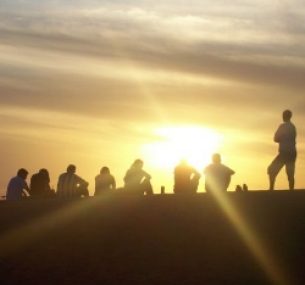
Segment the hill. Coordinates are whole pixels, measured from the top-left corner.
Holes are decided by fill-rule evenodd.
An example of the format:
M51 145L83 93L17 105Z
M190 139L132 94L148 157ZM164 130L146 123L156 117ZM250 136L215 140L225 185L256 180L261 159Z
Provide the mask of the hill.
M97 198L91 198L74 201L42 200L31 200L19 202L0 202L0 268L1 284L181 284L257 284L305 284L304 266L305 262L305 191L274 191L273 193L267 192L230 193L217 198L202 193L193 196L159 195L148 197L137 197L119 194Z

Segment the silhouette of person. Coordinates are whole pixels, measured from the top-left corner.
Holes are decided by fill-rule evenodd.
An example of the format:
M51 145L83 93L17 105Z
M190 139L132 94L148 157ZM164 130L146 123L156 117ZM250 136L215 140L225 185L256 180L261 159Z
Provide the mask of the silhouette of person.
M47 169L40 169L38 173L32 175L30 185L30 190L29 192L31 197L50 197L55 195L55 191L51 189L50 184L50 180L49 173Z
M109 191L117 189L116 188L116 182L114 176L110 174L110 171L108 167L102 167L100 171L100 174L95 177L95 191L94 196L105 193Z
M70 165L67 167L67 171L59 176L57 187L57 194L59 197L66 198L75 198L83 196L87 197L88 195L89 197L89 192L87 188L89 184L89 183L74 173L76 173L76 166L74 165Z
M199 180L201 176L199 172L193 167L188 164L186 160L181 160L181 162L175 167L174 172L174 193L178 194L179 193L196 193L198 188L199 182Z
M212 164L208 165L205 169L204 171L205 177L205 188L206 192L210 193L219 192L223 192L227 191L228 188L231 181L231 176L235 174L233 170L226 166L221 163L221 158L220 154L216 153L212 155Z
M6 200L11 201L21 200L22 199L28 196L26 191L30 191L26 181L28 175L28 171L26 169L22 168L18 170L17 175L10 180L7 187Z
M140 159L136 159L126 173L124 178L124 182L125 184L124 188L131 193L133 193L151 195L153 194L153 190L150 181L151 177L148 173L143 170L144 162Z
M285 166L289 184L289 189L294 190L295 179L294 178L295 168L295 164L297 156L296 145L296 139L297 133L296 128L291 121L292 116L292 112L289 110L285 110L282 115L283 122L278 128L274 136L274 142L279 143L279 149L278 154L272 162L268 168L269 182L269 190L274 190L275 182L277 176L283 166Z

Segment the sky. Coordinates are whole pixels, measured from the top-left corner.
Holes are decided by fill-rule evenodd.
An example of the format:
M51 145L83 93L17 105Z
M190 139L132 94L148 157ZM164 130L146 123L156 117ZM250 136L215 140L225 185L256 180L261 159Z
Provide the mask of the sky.
M0 193L4 194L8 181L21 166L27 168L31 175L43 167L50 170L51 186L56 187L57 179L70 162L76 164L78 174L90 182L90 192L94 190L94 178L102 166L107 165L116 178L118 186L122 186L125 172L136 158L143 158L145 170L152 175L152 183L157 193L163 184L170 193L172 186L174 164L184 155L201 173L214 151L221 152L224 163L236 171L231 188L238 184L247 183L250 189L268 189L266 169L277 153L277 146L273 141L273 135L281 121L281 114L284 109L291 109L294 114L293 120L298 130L298 157L296 173L296 188L305 188L304 122L305 118L304 82L305 70L305 7L303 1L294 0L280 1L218 1L191 0L185 1L108 1L76 0L71 1L1 0L0 6L0 153L2 160L0 171ZM276 188L288 188L284 170L278 178ZM200 187L202 192L204 181L202 177Z

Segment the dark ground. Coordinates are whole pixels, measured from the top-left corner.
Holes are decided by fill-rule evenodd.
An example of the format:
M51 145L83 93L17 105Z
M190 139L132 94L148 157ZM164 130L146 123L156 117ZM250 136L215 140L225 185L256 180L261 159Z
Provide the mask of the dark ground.
M16 202L0 202L0 284L174 284L201 284L205 285L228 284L244 285L249 284L305 284L305 191L276 191L272 193L266 192L228 193L225 198L252 233L242 227L237 228L215 199L204 194L189 196L162 195L149 197L132 197L119 194L98 199L93 198L70 202L51 200L44 200ZM255 246L255 251L249 250ZM256 258L254 252L260 256Z

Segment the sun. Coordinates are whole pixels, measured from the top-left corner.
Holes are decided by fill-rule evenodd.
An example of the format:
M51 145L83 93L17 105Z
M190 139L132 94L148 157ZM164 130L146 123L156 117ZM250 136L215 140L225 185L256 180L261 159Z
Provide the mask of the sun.
M197 126L168 126L157 128L152 132L156 138L156 140L143 146L142 149L143 156L154 166L166 170L173 169L178 162L182 159L186 160L197 169L200 170L210 162L211 156L214 152L217 152L221 144L222 138L220 134L214 130L205 127Z

